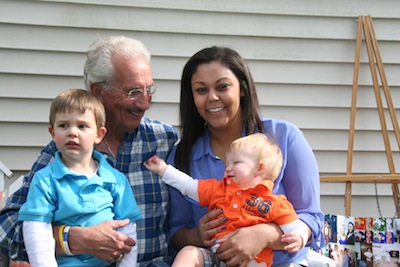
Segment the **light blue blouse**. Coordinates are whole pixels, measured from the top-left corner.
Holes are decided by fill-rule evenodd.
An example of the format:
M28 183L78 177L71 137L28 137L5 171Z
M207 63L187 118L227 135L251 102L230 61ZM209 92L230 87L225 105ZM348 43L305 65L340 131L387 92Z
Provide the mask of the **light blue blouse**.
M272 138L282 150L283 160L283 164L281 172L275 183L273 194L284 194L294 207L301 220L307 224L312 231L312 239L311 246L316 249L323 245L323 241L321 237L324 217L320 207L320 187L319 172L316 160L312 150L301 131L293 124L285 121L274 119L264 119L263 123L267 137ZM204 135L195 142L192 152L191 159L191 169L190 176L199 179L215 178L222 179L224 172L224 162L215 155L212 150L210 144L210 134L207 128ZM175 232L184 227L195 227L200 219L207 211L207 207L201 207L194 201L181 195L177 190L170 188L171 205L170 214L170 236L172 237ZM285 251L274 251L274 265L282 263L293 262L299 262L307 258L307 253L310 247L306 247L297 253L289 253ZM167 161L173 165L176 148L175 146ZM247 134L243 131L243 136Z

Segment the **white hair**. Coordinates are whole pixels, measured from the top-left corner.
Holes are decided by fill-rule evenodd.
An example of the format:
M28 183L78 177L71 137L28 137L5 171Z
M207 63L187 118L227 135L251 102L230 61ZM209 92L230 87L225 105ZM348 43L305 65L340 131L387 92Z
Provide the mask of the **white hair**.
M141 41L123 36L108 36L94 41L90 46L87 52L87 59L84 68L84 76L85 86L87 90L90 90L90 85L93 83L109 82L114 78L115 72L112 62L113 55L118 55L127 58L133 58L143 56L150 64L151 56L145 45Z

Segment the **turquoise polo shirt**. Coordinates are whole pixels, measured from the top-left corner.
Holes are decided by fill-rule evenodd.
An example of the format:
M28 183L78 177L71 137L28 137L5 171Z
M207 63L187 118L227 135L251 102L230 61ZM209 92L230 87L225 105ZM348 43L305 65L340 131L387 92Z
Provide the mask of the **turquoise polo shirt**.
M97 173L93 175L89 180L87 176L77 174L70 171L63 163L61 159L61 154L58 150L53 161L43 169L37 171L31 183L27 198L27 202L23 204L20 210L18 219L24 221L36 221L54 223L58 225L65 224L72 226L92 226L107 220L119 220L128 218L132 222L141 219L142 215L138 207L128 180L124 174L112 167L106 160L102 154L96 151L93 152L93 157L99 164ZM64 263L69 266L106 266L107 264L88 255L81 255L74 257L57 257L60 267ZM74 258L79 261L74 263Z

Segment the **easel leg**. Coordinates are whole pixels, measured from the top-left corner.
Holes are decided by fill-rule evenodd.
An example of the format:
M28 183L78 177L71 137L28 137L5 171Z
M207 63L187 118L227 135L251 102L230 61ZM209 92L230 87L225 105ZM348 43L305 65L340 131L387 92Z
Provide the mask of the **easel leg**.
M398 218L400 218L399 201L399 188L397 183L393 183L392 185L392 189L394 201L396 213Z
M345 214L346 216L350 216L351 214L351 210L352 192L352 183L350 182L346 182L345 195Z

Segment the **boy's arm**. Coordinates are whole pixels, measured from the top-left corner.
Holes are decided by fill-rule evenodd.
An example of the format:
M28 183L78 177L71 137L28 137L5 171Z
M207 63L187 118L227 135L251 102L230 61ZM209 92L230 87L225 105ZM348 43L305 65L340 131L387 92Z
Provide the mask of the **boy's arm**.
M35 173L46 166L52 160L57 149L54 142L50 142L46 147L44 147L39 156L33 165L30 171L24 178L24 182L23 186L7 199L5 207L1 210L0 217L0 233L1 231L0 240L1 252L13 260L27 260L27 257L22 232L22 221L18 221L19 211L20 207L25 203L31 181Z
M199 201L198 190L198 180L194 179L185 173L180 171L172 166L173 165L168 165L162 177L162 180L167 184L175 188L180 191L183 195L186 195L193 199L197 201Z
M116 263L117 267L136 267L137 261L137 245L135 245L131 250L129 253L123 254L123 257L121 261ZM125 234L137 242L137 238L136 223L133 222L121 228L120 228L116 230L122 233Z
M55 257L55 241L53 237L52 225L49 223L34 221L23 221L23 232L25 245L29 259L29 262L32 267L40 266L49 267L53 267L58 266Z

